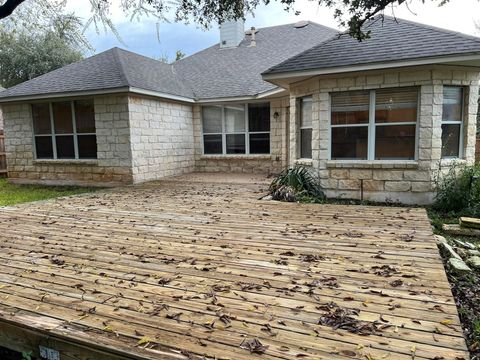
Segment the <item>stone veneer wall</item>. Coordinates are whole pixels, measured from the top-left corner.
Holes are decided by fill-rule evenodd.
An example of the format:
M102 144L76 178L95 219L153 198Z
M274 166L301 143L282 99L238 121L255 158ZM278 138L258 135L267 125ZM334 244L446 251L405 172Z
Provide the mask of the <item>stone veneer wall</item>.
M312 166L328 196L359 199L361 183L363 179L364 198L375 201L389 201L420 204L430 203L433 199L435 179L443 169L448 168L452 162L441 159L441 130L443 91L443 85L461 85L466 87L464 123L464 158L458 161L470 164L474 162L477 103L479 84L479 70L442 66L432 66L406 69L395 69L387 71L351 74L334 77L318 77L291 86L290 109L290 164L301 162ZM330 137L329 133L330 115L330 92L405 86L418 86L420 90L418 133L418 160L412 161L336 161L329 160ZM298 160L298 130L295 113L296 98L308 95L313 95L312 161Z
M7 160L10 180L15 182L32 183L63 184L94 185L110 185L132 182L131 159L131 148L130 150L128 99L127 95L99 96L94 98L95 118L97 137L98 160L35 160L34 155L33 132L33 124L30 103L6 104L2 105L4 111Z
M194 105L193 109L195 152L195 170L203 172L229 172L260 173L271 174L280 172L287 164L287 152L283 150L287 148L286 139L286 125L289 98L282 98L280 99L265 99L265 101L270 101L270 121L271 125L270 136L270 154L266 155L204 155L203 150L201 109L201 105ZM273 118L276 111L279 115L278 119Z
M140 182L147 181L194 171L195 163L194 155L193 118L192 105L173 102L151 98L135 96L129 96L129 104L131 147L133 171L133 182Z

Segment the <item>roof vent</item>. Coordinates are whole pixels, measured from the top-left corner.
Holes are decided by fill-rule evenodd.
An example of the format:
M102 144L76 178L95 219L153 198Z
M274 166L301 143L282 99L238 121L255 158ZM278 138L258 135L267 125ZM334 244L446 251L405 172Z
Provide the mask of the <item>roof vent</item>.
M299 21L296 23L294 25L295 28L302 28L307 26L308 24L309 26L309 21L307 21L301 20L303 21Z
M244 33L244 21L240 19L235 21L226 21L220 25L220 47L223 48L236 47L241 43L245 36Z
M249 46L249 47L253 47L256 46L256 39L255 35L258 31L255 27L251 27L251 29L246 31L245 34L249 36L250 36L250 40L251 42Z

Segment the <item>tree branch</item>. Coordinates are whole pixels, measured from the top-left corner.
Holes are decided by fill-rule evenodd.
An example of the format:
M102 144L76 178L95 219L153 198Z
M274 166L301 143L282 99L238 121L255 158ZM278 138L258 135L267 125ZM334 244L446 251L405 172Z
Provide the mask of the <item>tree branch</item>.
M2 5L0 5L0 19L6 18L6 17L10 16L13 12L19 5L25 1L26 0L8 0Z

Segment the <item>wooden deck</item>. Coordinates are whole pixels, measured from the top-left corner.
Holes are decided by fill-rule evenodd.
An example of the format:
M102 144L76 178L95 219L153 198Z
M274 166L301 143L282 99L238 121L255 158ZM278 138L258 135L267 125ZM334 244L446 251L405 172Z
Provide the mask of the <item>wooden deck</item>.
M36 355L40 345L60 351L60 359L199 359L204 357L219 359L337 359L344 358L379 359L443 359L468 358L457 312L424 209L321 205L304 205L257 200L265 186L248 177L233 177L235 183L214 182L218 177L192 175L166 181L8 208L0 209L0 345L19 350L33 350Z

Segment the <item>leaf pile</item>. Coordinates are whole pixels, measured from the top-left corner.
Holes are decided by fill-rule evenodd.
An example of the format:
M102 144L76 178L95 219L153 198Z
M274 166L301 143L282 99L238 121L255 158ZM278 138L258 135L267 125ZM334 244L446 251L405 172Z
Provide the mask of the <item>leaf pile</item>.
M371 269L374 270L374 274L378 276L389 277L390 277L396 274L399 274L399 272L394 266L388 265L383 265L381 266L372 266Z
M300 255L300 260L304 262L315 262L322 261L326 259L325 257L320 255L307 254L304 254Z
M366 336L376 334L389 325L382 324L378 321L370 322L362 321L355 318L360 313L360 309L352 309L342 308L332 301L323 305L318 306L317 309L327 311L320 319L318 323L321 325L330 326L333 330L342 329L352 333Z
M258 339L254 338L250 339L244 339L240 345L240 348L250 351L250 353L262 354L265 353L269 346L267 345L263 345Z

